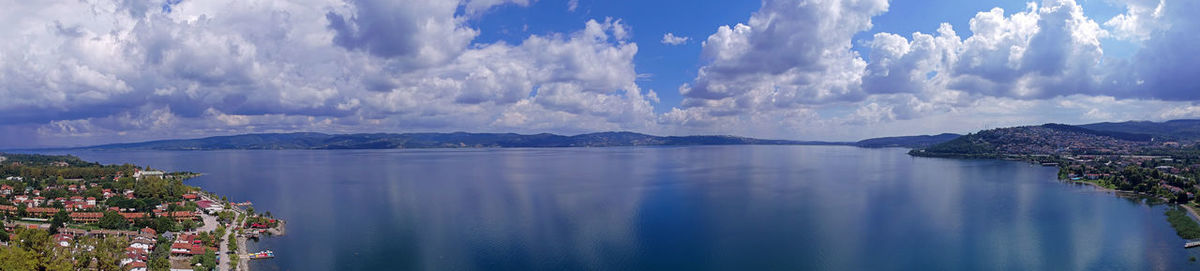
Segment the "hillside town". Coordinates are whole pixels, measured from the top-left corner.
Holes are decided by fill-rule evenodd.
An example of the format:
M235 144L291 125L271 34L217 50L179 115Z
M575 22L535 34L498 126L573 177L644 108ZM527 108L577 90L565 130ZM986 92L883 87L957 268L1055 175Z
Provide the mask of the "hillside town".
M0 154L0 215L3 219L3 230L0 234L0 270L248 270L247 260L274 257L272 252L247 253L246 241L265 235L283 235L284 221L273 218L269 212L259 214L247 203L234 203L225 198L183 184L184 180L198 175L193 173L172 173L129 165L102 165L84 162L75 157L16 154Z
M930 147L912 150L908 153L915 156L965 158L994 158L1025 161L1059 168L1058 178L1065 181L1091 185L1120 194L1154 199L1158 201L1178 204L1180 208L1171 210L1167 214L1180 237L1187 239L1200 239L1200 212L1200 202L1196 201L1200 190L1200 145L1195 137L1181 136L1158 136L1117 131L1101 131L1060 124L1037 125L986 130L964 136ZM1189 247L1200 246L1200 242L1188 243Z

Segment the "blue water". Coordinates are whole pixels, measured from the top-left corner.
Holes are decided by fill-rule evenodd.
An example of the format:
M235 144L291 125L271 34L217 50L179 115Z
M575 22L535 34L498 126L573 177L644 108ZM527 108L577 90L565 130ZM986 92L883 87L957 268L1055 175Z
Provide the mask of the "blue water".
M1055 169L1008 161L913 158L900 149L809 146L709 146L699 147L283 151L192 151L74 152L83 159L207 173L188 182L239 201L252 200L257 209L288 220L288 235L251 246L276 251L279 258L251 263L254 270L568 270L1037 270L1175 270L1200 268L1187 258L1200 253L1185 250L1162 214L1166 208L1055 180Z

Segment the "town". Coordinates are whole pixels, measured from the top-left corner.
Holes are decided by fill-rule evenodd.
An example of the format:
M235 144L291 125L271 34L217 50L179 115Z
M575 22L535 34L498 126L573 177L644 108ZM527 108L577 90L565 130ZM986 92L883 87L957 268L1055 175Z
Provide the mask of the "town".
M966 158L993 158L1025 161L1059 168L1058 178L1065 181L1091 185L1123 195L1140 197L1177 204L1178 208L1170 208L1167 213L1168 219L1175 228L1179 236L1185 239L1200 239L1200 224L1195 221L1200 215L1196 210L1200 207L1196 197L1200 190L1200 139L1184 136L1158 136L1112 131L1098 131L1074 126L1057 124L1038 125L985 130L926 148L911 150L910 154L918 156ZM1200 242L1189 242L1188 246L1200 246Z
M23 154L0 154L0 215L3 219L3 231L0 236L0 270L248 270L248 260L274 258L274 253L270 251L247 253L246 242L267 235L284 235L285 222L272 217L271 212L257 213L249 203L234 203L226 198L183 184L185 180L199 175L191 172L167 172L129 165L103 165L83 161L76 157Z

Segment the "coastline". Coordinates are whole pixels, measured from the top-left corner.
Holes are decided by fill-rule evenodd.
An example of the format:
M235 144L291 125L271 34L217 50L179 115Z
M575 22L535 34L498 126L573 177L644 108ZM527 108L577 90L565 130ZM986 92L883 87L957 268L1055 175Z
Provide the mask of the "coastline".
M1193 207L1186 204L1179 204L1180 206L1186 210L1191 218L1199 223L1200 223L1200 213L1197 212Z
M1200 213L1192 206L1190 206L1186 203L1175 203L1170 199L1157 195L1132 191L1121 190L1105 187L1097 183L1093 182L1063 178L1059 175L1058 181L1066 183L1079 184L1085 184L1091 186L1099 192L1110 193L1119 197L1141 197L1159 200L1163 203L1180 207L1184 209L1193 222L1200 223ZM959 154L929 153L922 150L914 149L908 152L909 155L915 157L972 160L970 159L1024 161L1035 165L1050 166L1056 166L1061 173L1063 169L1058 167L1058 163L1049 163L1041 162L1035 159L1016 159L1016 157L1001 155L967 155ZM1178 231L1178 227L1174 230Z
M1134 193L1131 191L1127 191L1117 190L1105 187L1100 185L1096 183L1083 181L1067 180L1063 180L1066 181L1071 182L1077 184L1086 184L1091 186L1102 192L1123 193Z

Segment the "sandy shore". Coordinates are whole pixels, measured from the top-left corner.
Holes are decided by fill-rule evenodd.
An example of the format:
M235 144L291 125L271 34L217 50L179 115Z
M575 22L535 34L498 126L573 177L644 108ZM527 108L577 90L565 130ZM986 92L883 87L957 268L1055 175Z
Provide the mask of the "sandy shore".
M1197 221L1200 222L1200 213L1196 213L1198 212L1192 207L1186 204L1182 204L1178 205L1181 206L1185 209L1186 209L1192 219Z
M271 235L274 236L283 236L286 232L286 221L282 220L278 220L279 223L277 227L265 230Z

